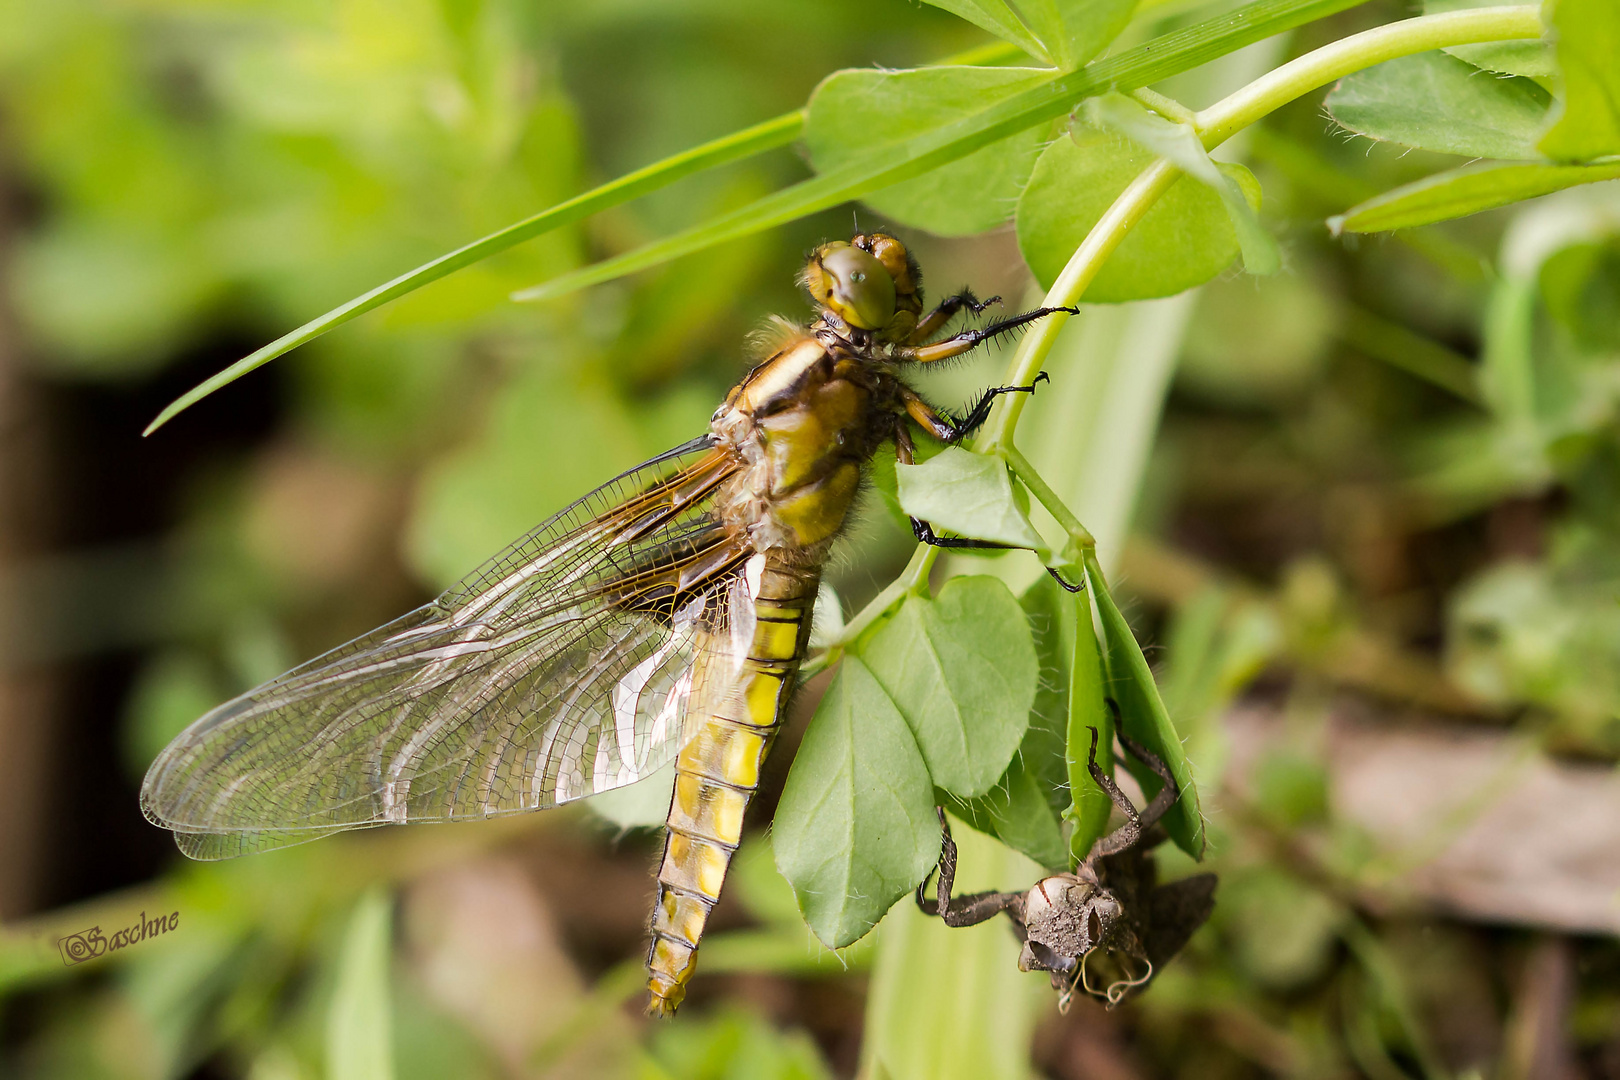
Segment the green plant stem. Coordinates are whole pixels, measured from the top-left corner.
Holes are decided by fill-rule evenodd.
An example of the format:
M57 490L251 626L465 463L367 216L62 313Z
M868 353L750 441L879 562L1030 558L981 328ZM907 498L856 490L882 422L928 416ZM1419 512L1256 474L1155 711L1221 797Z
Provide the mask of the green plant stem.
M1470 9L1404 20L1352 35L1306 54L1270 72L1194 116L1194 124L1206 149L1211 149L1283 105L1327 83L1379 63L1431 49L1493 41L1539 38L1543 31L1537 5ZM1085 238L1042 302L1049 307L1073 306L1127 233L1182 174L1162 158L1143 171L1119 196ZM1031 385L1068 317L1061 314L1042 320L1022 341L1009 366L1005 385ZM1027 395L1004 395L998 402L977 445L983 451L998 451L1011 443Z
M1166 159L1159 159L1142 171L1114 201L1083 240L1050 289L1042 305L1050 307L1072 307L1128 233L1182 174ZM1010 364L1006 385L1031 386L1069 315L1060 312L1039 321L1024 337ZM1003 452L1010 447L1026 394L1004 394L999 400L976 445L983 452Z
M1286 103L1323 85L1385 61L1434 49L1486 42L1538 38L1544 33L1537 4L1520 6L1475 8L1419 17L1381 26L1346 37L1284 64L1197 114L1195 122L1206 149L1212 148Z
M1095 539L1039 473L1028 459L1011 444L1000 447L1000 452L1018 478L1053 516L1079 549L1095 548ZM1065 551L1065 557L1075 553Z

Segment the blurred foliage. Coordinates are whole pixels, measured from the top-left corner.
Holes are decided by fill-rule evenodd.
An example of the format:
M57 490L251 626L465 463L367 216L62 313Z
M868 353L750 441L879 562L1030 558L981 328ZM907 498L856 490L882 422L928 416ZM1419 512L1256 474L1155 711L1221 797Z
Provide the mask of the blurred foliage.
M1379 853L1335 811L1321 701L1333 682L1430 705L1438 697L1580 756L1613 763L1620 746L1620 190L1593 183L1526 205L1351 243L1330 238L1322 221L1376 196L1449 176L1472 154L1577 159L1612 150L1597 104L1537 143L1553 91L1546 45L1463 46L1347 79L1329 103L1344 130L1325 131L1316 97L1278 111L1225 169L1280 240L1284 272L1259 280L1229 269L1240 243L1216 190L1183 182L1101 277L1095 299L1138 299L1208 282L1182 315L1149 306L1083 323L1088 358L1143 375L1145 323L1180 362L1156 443L1152 420L1130 435L1151 459L1118 520L1213 569L1180 589L1171 576L1126 575L1124 614L1148 640L1167 708L1212 809L1204 827L1222 885L1215 919L1137 1005L1042 1021L1043 1068L1058 1076L1512 1076L1519 971L1533 935L1361 904ZM850 0L369 3L0 1L0 147L22 215L4 253L7 288L33 378L45 385L139 387L280 332L399 272L623 172L811 101L808 166L832 169L862 136L881 146L932 123L878 128L860 111L924 77L942 117L959 98L1025 89L1026 75L990 68L929 75L862 70L816 84L840 66L924 64L988 40L938 9ZM49 914L0 941L0 1069L34 1077L354 1076L351 1059L404 1076L824 1077L857 1067L864 967L882 950L865 1064L886 1058L940 1077L956 1065L1013 1074L1045 980L1013 971L1016 942L995 923L950 955L937 927L903 905L871 943L830 955L812 941L761 837L739 853L728 924L705 943L703 978L679 1024L641 1031L620 1007L638 988L648 837L564 813L545 819L343 839L227 865L175 865L154 883ZM801 312L790 274L805 246L848 228L842 213L813 217L540 307L506 304L506 294L716 216L806 175L807 163L782 152L692 179L464 270L309 346L239 392L273 396L274 430L248 454L197 463L176 497L160 582L183 617L146 623L123 731L130 788L157 749L204 708L416 602L617 469L691 436L748 361L738 344L765 311ZM871 199L874 210L944 234L972 234L1018 214L1025 273L1006 234L950 243L916 236L932 284L1017 294L1051 277L1145 156L1122 136L1078 123L1051 141L1027 133ZM1620 958L1610 941L1584 941L1568 1037L1593 1075L1615 1066ZM857 609L905 558L891 472L832 574ZM182 930L104 960L63 968L49 936L179 909ZM1288 726L1238 783L1221 714L1261 673ZM1028 884L1034 866L963 826L965 875L999 887ZM1298 32L1293 51L1406 11L1390 3ZM1166 29L1209 10L1168 4L1146 21ZM1076 61L1090 46L1046 32L1040 48ZM1602 102L1603 64L1576 78L1579 99ZM1035 404L1028 443L1069 422ZM994 21L1006 4L938 4ZM985 1044L983 992L1007 1041ZM1192 871L1167 844L1159 860L1167 877ZM1451 110L1414 118L1411 101L1427 94ZM1563 0L1559 18L1578 19L1600 0ZM1454 216L1406 202L1409 224ZM1087 386L1057 359L1053 383ZM1049 829L1019 846L1051 851ZM960 1042L929 1041L944 1022Z

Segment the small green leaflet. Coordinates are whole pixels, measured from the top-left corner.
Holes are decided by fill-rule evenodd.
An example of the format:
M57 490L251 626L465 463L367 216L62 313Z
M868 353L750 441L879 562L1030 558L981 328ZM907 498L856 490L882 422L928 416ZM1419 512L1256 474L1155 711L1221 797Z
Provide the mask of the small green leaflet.
M822 81L811 97L804 139L817 172L829 172L986 107L990 103L1054 78L1050 69L937 66L905 71L858 69L837 72ZM999 226L1009 219L1042 145L1048 123L1025 130L915 178L880 189L862 201L899 223L946 236L969 235Z
M1073 654L1069 668L1069 711L1066 744L1066 759L1072 803L1066 815L1073 827L1070 837L1070 863L1077 864L1087 856L1097 839L1105 833L1113 805L1111 800L1090 774L1091 733L1096 730L1096 758L1099 768L1107 775L1114 774L1114 721L1105 701L1103 667L1087 594L1096 588L1092 584L1086 592L1067 597L1074 608Z
M1552 98L1533 80L1489 74L1445 53L1431 51L1389 61L1343 79L1326 99L1327 111L1340 126L1371 138L1427 150L1480 158L1538 160L1536 141L1544 127Z
M967 537L1045 553L1046 547L1016 499L1009 471L1002 460L952 446L927 461L916 465L896 464L897 496L902 509L913 517Z
M1048 52L1045 46L1023 23L1004 0L925 0L932 5L950 12L1016 45L1031 55L1050 63L1056 63L1056 57Z
M1004 0L925 0L930 4L951 12L1065 71L1073 70L1099 53L1125 28L1135 8L1137 0L1019 0L1016 14Z
M1123 730L1166 763L1180 788L1180 798L1163 819L1164 826L1175 843L1195 859L1201 858L1205 847L1204 826L1190 768L1177 733L1162 702L1154 677L1128 624L1112 598L1094 552L1086 556L1087 584L1097 607L1105 648L1103 663L1108 691L1119 707ZM1163 786L1157 777L1128 755L1124 760L1149 799Z
M935 786L968 799L988 792L1006 769L1026 730L1040 670L1027 621L1016 599L999 579L983 576L951 578L934 599L910 596L892 618L862 644L861 659L910 725Z
M1489 162L1472 164L1443 172L1394 189L1352 207L1343 214L1328 219L1328 228L1336 235L1342 232L1363 233L1401 229L1454 219L1578 185L1620 178L1620 163L1593 165L1559 165L1548 163Z
M985 576L949 580L935 600L916 595L847 653L813 720L792 767L774 825L778 867L795 888L807 921L824 944L837 949L859 938L936 863L940 835L933 811L937 797L968 799L992 792L1024 738L1040 668L1023 611L1002 582Z
M932 786L921 752L904 717L859 657L846 655L820 705L795 758L773 824L776 866L792 885L806 921L819 940L832 949L844 947L864 936L896 901L907 894L938 861L940 839Z
M1156 157L1114 133L1086 125L1074 125L1068 138L1057 139L1044 151L1018 204L1016 224L1020 250L1043 286L1049 288L1079 244L1127 185ZM1098 272L1082 298L1087 302L1113 303L1173 295L1204 283L1224 271L1241 252L1236 232L1220 198L1207 184L1176 183L1147 213ZM1260 185L1243 166L1221 163L1218 168L1241 185L1252 206L1259 207Z
M1475 66L1490 71L1529 77L1549 85L1558 75L1552 46L1547 40L1531 41L1517 40L1448 47L1444 51ZM1524 0L1423 0L1423 14L1430 15L1489 6L1512 6L1520 4Z
M1564 98L1562 111L1538 146L1545 155L1559 161L1583 161L1620 153L1620 63L1620 5L1613 0L1559 0L1550 6L1558 66L1562 75Z
M1018 8L1040 40L1046 43L1058 68L1071 71L1099 54L1127 25L1137 5L1137 0L1019 0Z
M1064 756L1068 715L1069 671L1073 646L1074 600L1045 574L1020 597L1039 665L1039 675L1026 733L1006 771L991 790L975 799L957 799L938 789L936 797L960 818L1054 871L1069 868L1068 852L1062 836L1061 819L1070 807L1069 780Z
M936 790L936 799L952 813L978 830L998 839L1009 847L1029 857L1047 869L1055 871L1068 868L1067 852L1059 821L1047 805L1045 789L1041 782L1024 764L1021 758L1016 758L993 788L982 796L969 800L957 798L942 790Z
M1096 126L1109 128L1122 134L1144 149L1166 158L1184 173L1213 189L1219 195L1236 231L1246 270L1255 275L1275 274L1281 268L1281 255L1275 240L1264 227L1241 185L1230 175L1221 171L1209 155L1193 126L1187 123L1176 123L1149 111L1123 94L1113 93L1085 102L1087 118Z

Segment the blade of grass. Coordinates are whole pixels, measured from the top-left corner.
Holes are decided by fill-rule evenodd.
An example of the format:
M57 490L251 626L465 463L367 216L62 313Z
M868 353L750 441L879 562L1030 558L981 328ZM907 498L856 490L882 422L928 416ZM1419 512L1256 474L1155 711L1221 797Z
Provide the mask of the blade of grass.
M452 251L384 283L280 337L214 375L165 407L143 433L148 436L184 409L266 363L363 314L467 266L526 241L668 185L696 172L713 168L791 143L802 132L805 110L798 110L699 146L637 170Z
M515 300L548 300L814 213L932 170L1008 136L1064 114L1082 99L1110 90L1132 90L1170 77L1260 40L1360 4L1364 0L1259 0L1243 8L1184 28L997 102L986 109L762 198L736 210L621 255L569 273L513 295Z

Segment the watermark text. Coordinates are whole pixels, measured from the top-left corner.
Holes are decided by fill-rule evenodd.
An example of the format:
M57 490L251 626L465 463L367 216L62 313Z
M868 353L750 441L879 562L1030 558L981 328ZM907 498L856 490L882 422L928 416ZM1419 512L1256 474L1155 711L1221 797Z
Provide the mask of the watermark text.
M58 939L58 945L65 965L74 965L130 946L176 929L179 921L179 911L149 919L142 910L135 924L115 931L110 937L103 935L100 925Z

